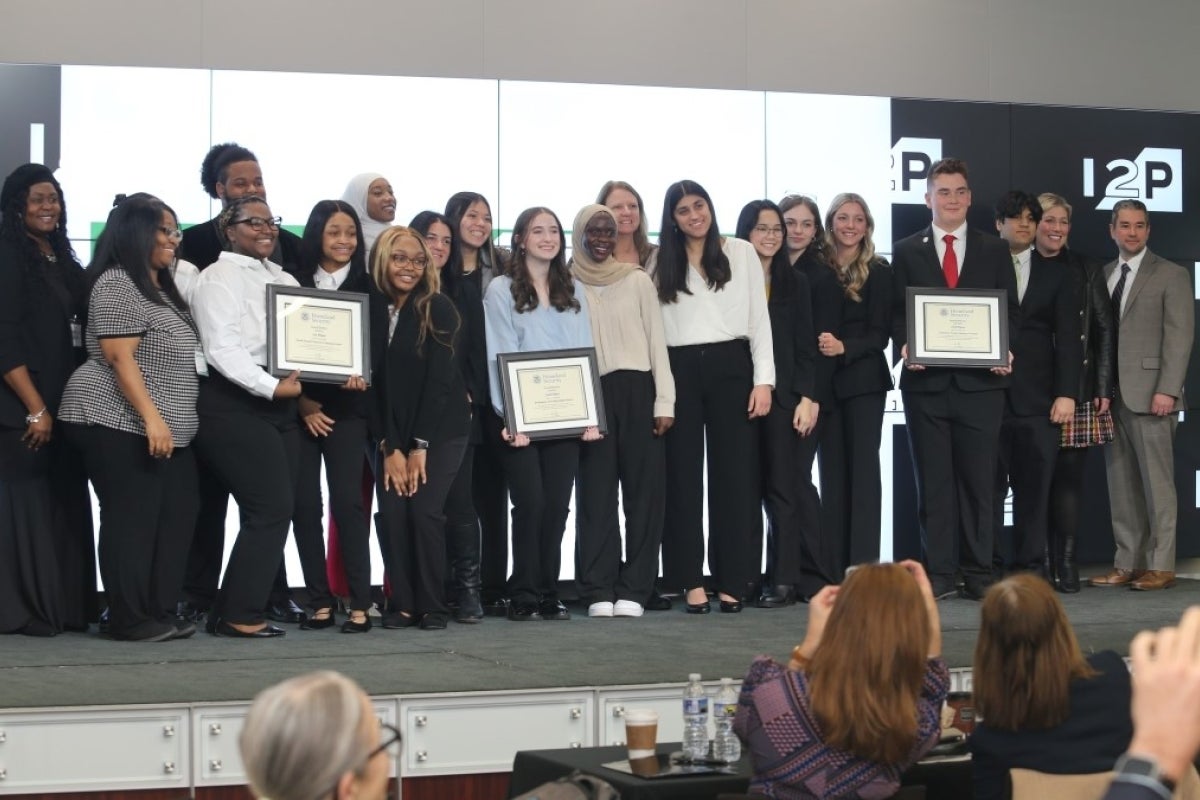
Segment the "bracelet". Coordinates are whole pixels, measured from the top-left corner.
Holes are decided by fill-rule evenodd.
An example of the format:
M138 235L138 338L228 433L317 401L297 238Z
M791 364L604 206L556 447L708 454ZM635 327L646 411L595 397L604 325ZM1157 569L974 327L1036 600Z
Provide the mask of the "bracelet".
M25 419L26 425L31 425L40 421L47 411L47 407L43 407L42 409L34 414L27 415Z

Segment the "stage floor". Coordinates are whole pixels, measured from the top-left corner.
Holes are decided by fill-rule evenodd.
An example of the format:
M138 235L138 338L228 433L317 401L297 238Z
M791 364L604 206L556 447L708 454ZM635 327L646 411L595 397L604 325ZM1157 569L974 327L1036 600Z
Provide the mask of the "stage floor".
M64 634L52 639L0 636L0 709L76 706L247 701L260 689L290 675L322 668L337 669L355 678L373 695L605 686L683 682L690 671L700 671L706 680L726 676L740 678L754 655L765 652L783 660L804 634L808 606L769 610L748 608L740 615L687 616L678 603L672 612L649 612L640 619L588 619L584 608L573 607L571 621L519 624L492 617L477 625L453 624L445 632L376 629L365 635L343 635L337 630L301 631L291 625L285 638L261 641L222 639L201 633L189 640L156 644L115 642L95 634ZM1174 589L1151 593L1089 588L1074 596L1060 595L1085 652L1110 648L1126 655L1130 639L1138 630L1174 623L1188 605L1200 604L1200 580L1181 580ZM950 667L970 667L978 625L979 603L959 599L940 602L945 654Z

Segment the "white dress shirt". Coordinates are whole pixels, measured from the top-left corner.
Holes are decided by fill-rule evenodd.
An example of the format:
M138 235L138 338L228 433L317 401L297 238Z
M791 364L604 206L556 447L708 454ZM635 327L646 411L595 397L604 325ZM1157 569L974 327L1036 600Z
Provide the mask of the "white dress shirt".
M665 337L668 347L722 342L748 338L753 362L753 384L775 386L775 367L773 357L773 344L761 261L750 242L726 236L722 249L730 261L731 278L719 291L712 291L696 269L688 265L687 286L691 293L679 292L674 303L663 304L662 311Z
M1147 251L1144 247L1140 252L1127 261L1119 257L1115 266L1107 281L1107 286L1110 299L1122 274L1121 264L1127 264L1130 268L1123 291L1118 319L1123 315L1126 308L1134 281L1141 263Z
M207 362L228 379L255 395L271 399L279 381L264 370L268 359L267 345L266 288L268 284L299 286L298 282L275 263L225 251L221 253L217 261L201 272L196 282L192 309L200 334Z
M314 273L314 282L315 288L325 290L338 290L348 276L350 268L350 264L348 263L342 267L330 273L319 266Z
M1027 289L1030 275L1032 249L1027 249L1019 253L1011 254L1013 259L1019 301L1023 301L1024 295Z
M953 245L957 259L958 273L961 277L965 262L966 242L968 226L965 221L958 228L952 231L943 230L935 224L931 224L936 252L939 266L944 263L946 244L943 237L948 234L956 237Z

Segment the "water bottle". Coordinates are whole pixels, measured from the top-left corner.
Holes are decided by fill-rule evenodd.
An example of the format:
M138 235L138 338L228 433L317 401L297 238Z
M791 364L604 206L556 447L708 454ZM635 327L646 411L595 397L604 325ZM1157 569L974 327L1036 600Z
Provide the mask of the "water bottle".
M733 729L733 724L738 705L738 695L731 678L722 678L720 689L714 700L713 714L715 726L715 733L713 743L713 759L727 763L734 763L740 759L741 751L740 741Z
M701 678L700 673L691 673L683 697L684 730L683 737L683 753L692 760L701 760L708 758L708 698L704 688L700 682Z

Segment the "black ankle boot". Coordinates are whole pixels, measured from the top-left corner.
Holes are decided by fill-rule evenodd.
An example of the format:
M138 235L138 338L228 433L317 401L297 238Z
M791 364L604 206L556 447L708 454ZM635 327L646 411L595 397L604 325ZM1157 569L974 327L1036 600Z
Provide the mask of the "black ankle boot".
M1078 569L1075 559L1075 538L1074 533L1063 537L1061 544L1061 552L1057 561L1058 581L1055 588L1064 593L1076 593L1080 591L1080 585Z
M462 623L476 623L482 621L484 614L480 593L481 584L480 569L480 531L477 523L447 526L448 546L451 557L451 575L457 607L454 612L455 621Z

